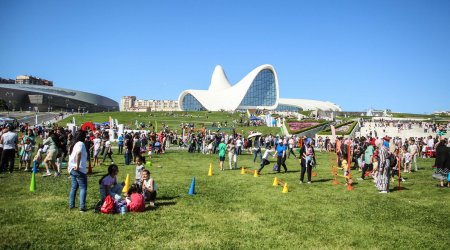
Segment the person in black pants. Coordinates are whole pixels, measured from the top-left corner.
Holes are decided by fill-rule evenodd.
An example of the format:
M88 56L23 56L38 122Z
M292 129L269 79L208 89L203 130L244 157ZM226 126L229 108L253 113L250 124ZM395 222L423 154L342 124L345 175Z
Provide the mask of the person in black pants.
M4 128L0 140L0 144L3 144L3 150L1 155L0 168L0 172L6 172L7 170L8 164L9 166L9 172L11 173L13 172L15 156L17 154L18 150L17 146L18 140L17 135L15 132L11 131L11 127L8 123Z
M306 171L308 175L307 177L308 179L308 184L311 184L312 169L312 165L313 161L315 164L315 154L314 149L311 145L311 140L312 139L308 138L305 143L302 147L300 151L300 159L301 171L300 180L299 184L302 184L304 181L304 176Z
M286 146L280 139L280 141L276 148L277 152L277 159L278 173L280 173L281 167L282 166L283 166L285 174L287 172L287 168L285 163L286 157Z

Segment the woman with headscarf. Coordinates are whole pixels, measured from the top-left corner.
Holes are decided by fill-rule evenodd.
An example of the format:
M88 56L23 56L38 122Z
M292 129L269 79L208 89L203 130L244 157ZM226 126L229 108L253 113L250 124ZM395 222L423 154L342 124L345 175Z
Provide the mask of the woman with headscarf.
M378 149L378 169L377 180L376 185L379 191L383 194L388 193L389 189L390 173L390 168L389 153L388 148L386 148L383 144L383 140L379 139L375 140L375 144Z
M301 171L300 180L299 184L302 184L304 181L304 177L306 171L308 174L308 184L312 184L311 183L312 168L315 163L315 154L314 149L311 144L312 141L311 138L307 138L305 142L302 146L300 150L300 159Z
M450 149L445 145L447 144L445 140L440 140L436 148L436 156L435 163L436 171L433 175L433 179L434 178L440 181L440 183L437 187L444 187L444 180L448 180L448 176L450 172ZM450 188L450 181L448 184Z

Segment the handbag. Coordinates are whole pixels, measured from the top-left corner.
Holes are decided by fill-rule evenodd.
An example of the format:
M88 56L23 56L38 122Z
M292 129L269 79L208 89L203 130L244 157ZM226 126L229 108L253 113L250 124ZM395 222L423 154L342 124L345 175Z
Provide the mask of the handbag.
M115 212L114 209L114 201L111 196L112 195L108 195L105 199L105 200L100 210L103 213L107 214L111 214Z

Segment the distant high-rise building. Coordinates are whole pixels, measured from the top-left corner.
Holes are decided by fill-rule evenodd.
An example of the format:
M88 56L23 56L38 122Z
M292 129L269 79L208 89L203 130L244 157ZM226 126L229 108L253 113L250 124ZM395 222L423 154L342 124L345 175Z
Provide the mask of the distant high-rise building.
M53 81L48 80L39 78L37 77L25 75L19 75L21 76L17 76L16 79L15 83L17 84L36 85L53 86Z
M135 111L139 112L160 111L175 111L179 110L178 105L178 101L172 100L144 100L136 99L136 96L125 96L121 98L120 107L120 111Z

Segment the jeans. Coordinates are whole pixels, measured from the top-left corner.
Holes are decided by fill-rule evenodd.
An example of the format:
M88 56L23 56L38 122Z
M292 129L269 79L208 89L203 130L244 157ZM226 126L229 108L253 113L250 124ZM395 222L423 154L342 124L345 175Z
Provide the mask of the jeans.
M125 165L130 165L131 161L132 154L130 153L132 152L127 151L127 153L126 151L124 155L125 159Z
M237 145L236 150L237 155L241 155L242 153L242 146L238 146Z
M114 162L111 155L113 153L108 153L108 152L104 154L102 161L103 163L106 159L107 156L111 161L112 162Z
M80 207L79 205L80 210L82 209L86 209L86 205L87 183L87 175L79 171L73 170L70 172L71 182L71 187L69 199L69 206L70 208L74 208L75 204L76 193L78 189L79 187L80 189Z
M100 189L100 197L101 199L105 199L107 195L109 194L113 199L117 200L121 200L121 194L123 189L123 185L121 184L117 184L110 188L110 189L108 194L107 194L105 189L104 186L101 186Z
M259 154L260 162L261 164L262 160L262 153L260 148L257 148L259 149L253 151L253 153L254 157L253 162L256 162L257 155Z

